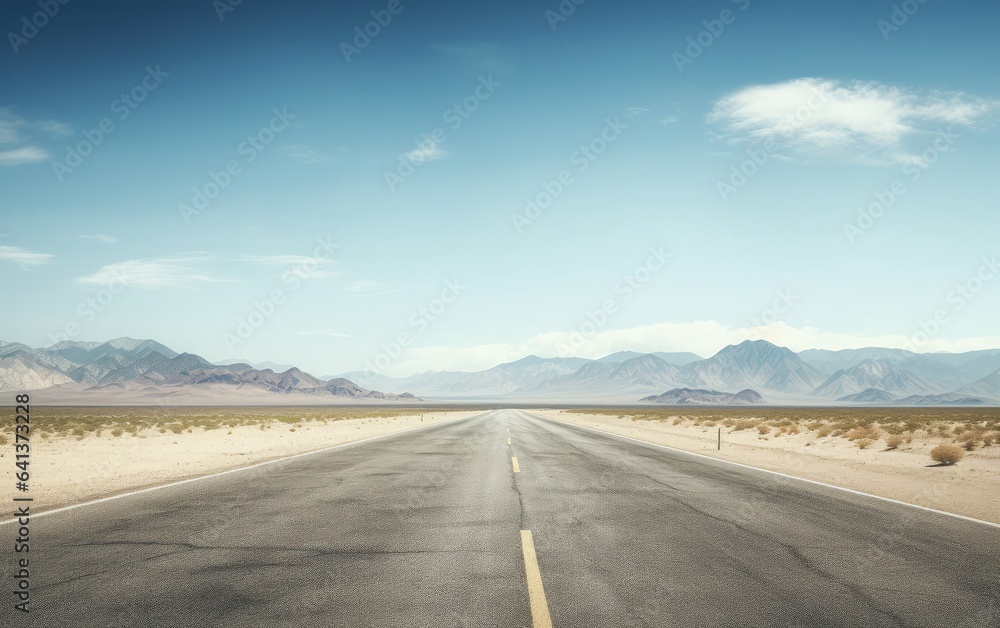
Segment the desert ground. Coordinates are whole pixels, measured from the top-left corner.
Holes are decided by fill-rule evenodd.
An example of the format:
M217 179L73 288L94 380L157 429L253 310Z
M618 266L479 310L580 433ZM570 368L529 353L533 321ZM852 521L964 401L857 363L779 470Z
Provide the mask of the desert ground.
M197 477L334 446L469 417L483 411L400 408L319 407L303 408L249 407L187 408L126 407L52 408L32 406L31 494L38 512L190 478ZM13 485L14 462L12 438L0 436L0 460L7 485Z
M545 417L684 450L1000 524L1000 421L1000 408L680 408L645 409L535 410L531 412ZM943 465L932 460L930 452L941 443L958 446L963 457L958 463ZM717 448L720 428L722 436L721 450Z
M1000 489L1000 409L931 408L694 408L531 410L544 417L962 515L1000 523L1000 501L993 499ZM47 407L33 407L31 487L38 512L352 442L467 417L484 412L476 409L381 407ZM931 460L930 451L942 443L957 445L963 458L955 464L943 465ZM9 438L0 436L0 460L11 483L14 465L2 463L14 453ZM723 447L716 449L720 428Z

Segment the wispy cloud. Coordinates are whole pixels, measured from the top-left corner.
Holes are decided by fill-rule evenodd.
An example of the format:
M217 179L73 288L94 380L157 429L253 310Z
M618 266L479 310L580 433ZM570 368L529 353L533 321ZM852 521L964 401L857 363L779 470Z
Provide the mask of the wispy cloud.
M650 112L649 108L641 107L630 107L625 109L626 114L635 116Z
M192 252L177 255L128 260L103 266L94 273L77 278L76 283L106 285L114 281L126 281L128 285L149 288L179 287L210 283L221 283L238 281L234 278L223 276L218 266L224 264L246 264L284 267L281 276L284 280L293 276L303 279L318 279L341 277L344 273L331 269L338 261L326 258L298 255L263 255ZM217 268L209 270L212 265Z
M45 141L65 138L72 134L72 129L66 124L52 120L31 121L14 113L10 108L0 108L0 145L9 145L10 147L0 151L0 166L14 166L44 161L50 158L50 153L42 145Z
M326 337L349 338L353 337L349 334L337 331L323 330L312 330L308 331L301 331L297 332L298 335L307 336L322 336Z
M781 83L748 87L717 101L707 121L719 126L721 140L734 142L775 140L799 157L847 159L860 162L889 163L905 162L912 154L912 144L953 125L969 128L988 124L990 115L1000 108L1000 101L983 99L959 92L936 92L923 93L875 82L857 82L846 84L837 81L817 78L802 78Z
M228 280L216 277L200 269L198 263L212 260L209 256L194 254L177 256L127 260L106 265L94 273L76 278L76 282L82 284L108 285L114 282L123 282L130 286L153 288L177 286L186 286L202 283L221 283Z
M667 117L660 119L660 123L666 125L678 123L679 119L675 116L667 116Z
M289 145L283 147L279 152L283 155L296 161L303 164L312 164L324 162L328 160L327 156L312 148L304 145Z
M427 161L444 159L447 156L448 152L435 145L418 148L403 154L406 159L414 163L422 163Z
M82 239L91 240L99 242L106 244L110 244L118 242L118 238L109 235L101 234L95 234L91 235L84 235L78 236Z
M10 150L0 151L0 165L7 166L13 166L44 161L50 158L50 153L45 149L33 146L27 146Z
M0 261L5 261L13 263L19 266L23 269L30 270L38 266L51 262L54 258L52 254L36 253L28 251L20 247L4 246L0 246Z
M359 297L367 297L390 293L398 291L398 289L385 289L384 284L380 281L368 279L361 279L347 283L342 290L352 296Z

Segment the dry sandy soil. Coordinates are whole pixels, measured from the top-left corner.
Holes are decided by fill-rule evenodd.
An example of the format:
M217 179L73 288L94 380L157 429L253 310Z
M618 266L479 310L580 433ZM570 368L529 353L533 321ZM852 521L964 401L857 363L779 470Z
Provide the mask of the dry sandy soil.
M679 449L774 471L996 523L1000 520L1000 446L983 447L967 453L962 461L952 466L937 466L929 456L930 449L948 439L929 436L918 437L894 450L888 450L883 439L862 450L854 442L835 436L818 437L816 433L804 430L798 434L762 435L755 429L733 431L728 427L722 427L722 449L717 451L717 427L697 426L689 420L676 425L671 420L663 421L583 413L565 410L531 410L536 414L560 421L589 427Z
M194 427L179 433L147 426L134 434L127 432L114 436L106 430L99 435L91 432L83 436L53 435L46 438L34 438L29 469L31 473L31 495L38 512L126 492L250 465L354 441L391 434L476 415L483 411L429 411L422 416L418 414L384 417L345 418L328 422L307 422L291 424L264 418L261 424L207 429ZM14 485L13 444L0 446L0 464L4 469L4 486Z

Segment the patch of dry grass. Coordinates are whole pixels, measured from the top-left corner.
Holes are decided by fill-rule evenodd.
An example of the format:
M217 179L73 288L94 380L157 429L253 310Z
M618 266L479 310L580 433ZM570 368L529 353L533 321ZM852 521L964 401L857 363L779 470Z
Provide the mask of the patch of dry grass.
M126 434L137 436L144 430L169 431L175 434L192 433L199 429L205 430L230 429L237 427L258 425L263 430L274 424L299 425L306 423L321 423L360 418L386 418L449 410L470 410L474 408L384 407L200 407L45 407L37 405L32 408L32 432L43 438L55 436L82 439L89 435L99 435L106 431L105 437L120 437Z
M755 429L763 436L785 437L798 434L813 435L818 439L841 437L856 444L862 441L871 441L865 448L884 438L889 450L897 449L904 443L913 443L914 439L944 439L959 443L968 451L1000 444L1000 408L984 407L880 408L808 408L754 407L723 408L715 407L686 407L683 422L677 415L677 408L661 408L609 409L587 409L587 414L628 416L637 421L673 419L675 426L688 421L700 426L722 425L731 432Z

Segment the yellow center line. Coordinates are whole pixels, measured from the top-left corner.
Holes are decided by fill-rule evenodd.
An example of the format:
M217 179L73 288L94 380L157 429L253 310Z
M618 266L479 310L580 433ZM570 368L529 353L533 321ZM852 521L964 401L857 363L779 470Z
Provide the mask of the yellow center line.
M518 461L516 457L511 458L512 462L513 472L515 473L519 473L520 471Z
M533 628L552 628L552 623L545 595L532 537L532 532L528 530L521 530L521 537L525 566Z
M511 445L511 439L509 436L507 439L507 444L510 445Z

